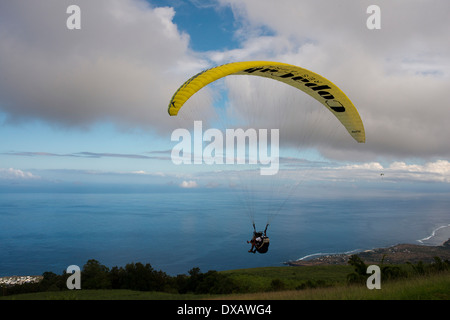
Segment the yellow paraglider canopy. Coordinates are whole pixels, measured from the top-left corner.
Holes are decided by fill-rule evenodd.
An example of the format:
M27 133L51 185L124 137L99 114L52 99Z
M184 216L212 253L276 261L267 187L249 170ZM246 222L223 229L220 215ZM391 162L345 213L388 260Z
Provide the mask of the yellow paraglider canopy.
M320 75L300 67L279 62L259 61L247 61L245 62L236 62L223 65L202 71L189 79L177 90L170 101L168 111L171 116L176 116L183 105L190 97L205 86L219 79L229 75L251 75L269 78L283 82L305 92L321 103L338 118L353 138L358 142L365 143L365 133L362 121L356 108L347 96L334 84Z

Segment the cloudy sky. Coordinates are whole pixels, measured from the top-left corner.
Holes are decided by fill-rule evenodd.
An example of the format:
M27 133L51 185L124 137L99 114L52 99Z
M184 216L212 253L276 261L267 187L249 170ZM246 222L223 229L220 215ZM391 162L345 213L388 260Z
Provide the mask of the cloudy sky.
M153 184L185 188L213 186L214 178L207 179L209 166L175 166L170 159L170 151L176 143L171 140L171 133L181 124L167 114L167 106L174 91L189 77L206 68L233 61L260 60L278 61L297 65L322 75L338 85L351 99L360 113L366 132L366 144L341 142L336 137L332 143L318 145L307 159L297 159L309 164L310 179L326 181L372 181L420 183L433 181L447 190L450 183L450 109L447 104L450 85L450 25L448 18L450 3L446 0L380 0L375 2L381 9L381 30L367 29L368 8L374 1L349 0L333 1L289 0L189 0L148 1L140 0L38 0L0 0L0 184L10 186L51 183L87 184L92 182ZM199 94L194 103L210 106L220 90L230 93L230 97L252 91L259 83L248 83L243 80L233 80ZM69 30L66 22L72 15L65 10L74 3L80 7L81 29ZM284 92L278 84L264 84L263 92L277 96ZM244 98L258 100L251 93Z

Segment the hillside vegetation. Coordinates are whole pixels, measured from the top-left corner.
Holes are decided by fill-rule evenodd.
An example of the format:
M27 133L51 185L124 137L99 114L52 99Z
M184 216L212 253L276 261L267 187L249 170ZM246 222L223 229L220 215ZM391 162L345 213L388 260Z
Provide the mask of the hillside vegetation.
M448 300L450 296L450 261L436 256L427 262L408 259L419 256L424 257L424 245L417 249L409 246L406 251L395 246L394 255L403 257L402 264L392 264L392 256L372 250L370 264L374 264L373 259L374 252L381 259L375 262L381 273L381 290L369 290L366 285L368 264L358 255L348 256L345 265L327 257L328 265L322 262L299 266L270 267L224 271L219 272L211 270L203 274L199 268L193 268L186 274L171 276L162 271L154 270L150 264L131 263L123 267L114 267L110 269L93 259L87 261L81 272L81 290L68 290L66 282L70 275L65 273L58 275L51 272L44 272L41 282L18 285L0 285L1 299L126 299L180 300L203 299L280 299L284 300L299 299L441 299ZM448 240L439 250L444 250L446 255L450 248ZM337 257L340 262L342 257Z
M216 294L218 295L187 293L183 294L162 292L119 289L92 289L53 291L19 294L2 297L0 299L17 300L199 300L203 299L236 300L370 300L393 300L397 299L414 300L426 300L430 299L445 300L450 300L450 271L412 276L396 280L382 281L382 286L380 290L370 290L363 284L348 284L347 275L353 270L351 266L322 266L320 267L279 267L233 270L219 273L241 283L247 293ZM403 265L404 270L411 267L407 265Z

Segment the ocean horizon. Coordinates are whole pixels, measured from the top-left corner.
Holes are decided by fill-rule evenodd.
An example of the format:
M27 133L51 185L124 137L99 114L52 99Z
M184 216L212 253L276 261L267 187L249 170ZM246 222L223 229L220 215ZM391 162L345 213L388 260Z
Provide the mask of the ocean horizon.
M27 275L40 275L47 270L60 274L70 265L82 266L91 258L108 267L121 266L134 262L149 263L156 270L164 271L170 275L185 274L194 267L199 267L202 272L270 266L281 266L290 261L310 258L318 255L354 252L403 243L430 245L440 245L450 237L450 199L444 195L427 194L420 197L370 197L321 199L299 197L290 199L269 225L268 232L271 242L269 252L265 254L249 254L250 245L246 243L252 236L252 222L242 206L231 193L192 191L182 192L153 192L149 193L133 192L17 192L0 194L0 276ZM258 230L263 230L267 221L264 211L264 199L255 205L255 222Z

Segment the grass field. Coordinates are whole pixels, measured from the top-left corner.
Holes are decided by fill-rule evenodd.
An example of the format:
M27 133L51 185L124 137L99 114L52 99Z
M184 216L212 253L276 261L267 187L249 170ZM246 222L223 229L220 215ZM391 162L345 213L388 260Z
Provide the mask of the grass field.
M346 283L346 276L354 270L351 266L343 265L337 265L333 266L296 267L271 267L225 271L221 273L227 274L239 283L244 283L248 286L247 291L252 292L271 291L290 290L294 290L306 287L317 286L332 286Z
M144 292L128 290L84 290L34 293L0 297L4 300L189 300L212 299L227 300L225 299L240 300L370 300L450 300L450 272L386 282L382 282L380 290L369 290L363 285L354 285L350 286L346 284L346 275L353 271L350 266L316 266L314 267L278 267L247 269L226 271L223 272L241 283L245 283L248 293L244 294L216 295L173 294L157 292Z
M412 279L405 279L397 281L392 281L382 285L380 290L369 290L367 287L354 285L350 286L346 285L337 285L332 287L320 288L308 288L301 290L292 290L246 294L239 294L219 297L219 299L248 300L450 300L450 274L443 274L419 277Z

